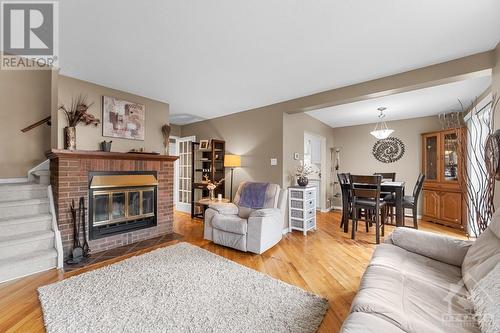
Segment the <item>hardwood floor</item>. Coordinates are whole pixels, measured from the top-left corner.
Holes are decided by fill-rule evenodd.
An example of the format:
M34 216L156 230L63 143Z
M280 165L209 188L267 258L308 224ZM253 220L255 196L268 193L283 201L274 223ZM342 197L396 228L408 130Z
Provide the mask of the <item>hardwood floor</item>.
M368 235L364 230L364 226L360 227L355 241L350 239L350 234L344 234L340 228L340 213L318 213L318 230L305 237L299 232L288 233L279 244L261 255L245 253L216 245L203 239L202 234L203 223L199 220L191 220L188 214L175 213L174 231L185 236L183 240L256 270L329 299L330 307L318 332L337 332L348 314L351 302L356 292L361 277L372 254L375 244L374 227ZM52 283L74 275L106 265L134 255L145 253L160 246L156 246L109 261L68 273L52 270L9 282L0 284L0 332L44 332L43 318L36 289L40 286ZM461 231L421 221L420 228L424 230L465 238ZM386 230L386 234L390 233L393 227L389 226Z

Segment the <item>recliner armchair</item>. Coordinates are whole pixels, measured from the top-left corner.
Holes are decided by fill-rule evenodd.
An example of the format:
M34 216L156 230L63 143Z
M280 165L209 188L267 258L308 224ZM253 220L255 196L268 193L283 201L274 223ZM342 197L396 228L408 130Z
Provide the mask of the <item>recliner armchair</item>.
M260 254L264 252L276 244L281 240L284 226L284 218L287 192L276 184L269 184L266 191L264 204L262 209L252 209L239 205L242 192L244 190L246 182L242 182L239 186L238 190L232 203L221 203L211 204L205 213L204 234L204 239L210 240L217 244L233 248L238 250Z

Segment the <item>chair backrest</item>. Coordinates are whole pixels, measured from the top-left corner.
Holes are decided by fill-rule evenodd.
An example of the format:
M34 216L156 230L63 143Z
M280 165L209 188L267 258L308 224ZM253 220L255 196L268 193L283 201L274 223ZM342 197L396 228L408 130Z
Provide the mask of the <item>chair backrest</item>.
M264 207L262 208L279 208L282 212L284 214L286 207L287 199L287 194L285 189L281 189L279 185L270 183L267 188L265 196ZM238 215L242 218L247 218L254 209L249 208L240 206L240 201L242 192L244 189L244 185L250 182L241 182L232 202L237 205L239 209Z
M350 203L352 199L350 181L350 174L348 173L339 173L338 175L339 183L341 188L342 200L343 210L348 211L350 206Z
M419 175L413 191L413 196L416 202L416 200L418 200L419 195L422 189L425 178L425 174L421 173Z
M374 173L374 175L378 175L382 176L382 180L386 180L393 181L393 183L396 179L396 173Z
M378 200L380 196L380 190L381 186L382 176L378 175L369 176L361 175L351 175L350 177L351 191L354 199L374 199Z

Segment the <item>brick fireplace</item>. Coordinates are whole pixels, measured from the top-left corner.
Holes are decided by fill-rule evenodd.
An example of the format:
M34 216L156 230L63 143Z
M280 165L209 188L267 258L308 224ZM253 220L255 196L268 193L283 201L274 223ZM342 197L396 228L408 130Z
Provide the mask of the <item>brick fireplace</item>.
M133 243L146 239L173 233L173 180L175 156L153 155L126 153L87 151L52 150L46 154L50 160L51 184L53 188L54 202L57 215L58 224L61 234L65 259L70 254L73 247L73 224L70 212L70 205L73 199L77 204L80 197L85 197L85 206L89 209L89 194L92 176L96 174L117 174L121 175L148 174L154 175L157 180L157 186L155 186L156 206L156 219L154 224L140 229L134 229L109 236L105 235L91 240L87 231L91 253L95 253ZM88 214L85 221L89 221ZM141 192L141 197L146 194ZM127 198L131 194L127 193Z

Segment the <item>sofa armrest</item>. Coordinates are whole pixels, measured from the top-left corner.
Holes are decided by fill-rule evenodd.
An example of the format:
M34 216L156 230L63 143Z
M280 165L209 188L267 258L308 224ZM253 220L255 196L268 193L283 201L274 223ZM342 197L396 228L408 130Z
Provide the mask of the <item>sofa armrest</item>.
M471 241L467 241L433 233L421 231L409 228L400 227L395 229L390 238L393 244L408 251L446 263L460 267L469 248L473 242Z
M239 208L233 203L224 203L220 202L222 203L214 203L209 205L209 209L210 208L223 215L234 215L238 214L239 210Z
M252 212L251 213L249 217L267 217L281 215L281 210L278 208L264 208L266 209L262 209L256 210Z

